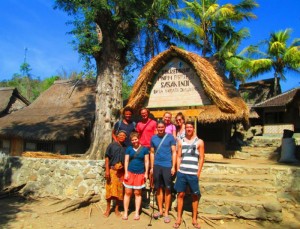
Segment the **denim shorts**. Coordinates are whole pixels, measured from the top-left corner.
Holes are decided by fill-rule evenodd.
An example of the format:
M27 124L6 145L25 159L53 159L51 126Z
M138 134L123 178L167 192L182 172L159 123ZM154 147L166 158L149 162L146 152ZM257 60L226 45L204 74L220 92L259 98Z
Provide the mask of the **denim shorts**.
M174 188L178 193L181 192L185 192L185 191L188 185L190 187L191 193L192 194L201 196L200 190L199 187L198 179L197 175L184 174L179 171L177 172L177 176Z

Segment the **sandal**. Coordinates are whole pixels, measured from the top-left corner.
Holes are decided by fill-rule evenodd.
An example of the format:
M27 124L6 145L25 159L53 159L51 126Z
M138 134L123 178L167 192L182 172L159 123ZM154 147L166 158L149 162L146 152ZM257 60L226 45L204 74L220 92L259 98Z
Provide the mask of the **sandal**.
M139 220L140 218L139 214L138 216L136 216L135 215L134 220Z
M128 220L128 216L124 216L123 215L122 220Z
M169 216L165 216L164 219L164 223L170 223L171 221L170 217Z
M153 218L156 219L163 217L161 216L163 215L159 212L157 212L153 214Z
M193 227L196 229L201 229L200 223L199 225L196 221L196 223L192 223Z
M181 224L176 222L175 223L173 226L173 228L178 229L179 228Z

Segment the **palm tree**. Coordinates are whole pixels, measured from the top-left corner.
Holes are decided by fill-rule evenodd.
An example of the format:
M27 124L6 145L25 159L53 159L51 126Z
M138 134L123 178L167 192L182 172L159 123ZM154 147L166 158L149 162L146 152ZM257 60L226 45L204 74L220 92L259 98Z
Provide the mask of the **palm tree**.
M246 62L246 67L249 71L250 77L256 77L261 74L269 72L273 70L274 72L274 95L280 94L278 79L286 80L285 74L289 71L300 73L300 38L295 38L289 46L287 42L290 38L290 35L292 31L290 28L285 30L281 30L270 34L270 39L262 42L261 45L266 43L267 47L265 52L259 50L259 46L249 46L247 56L252 59L248 59Z
M242 0L239 4L235 5L229 3L224 5L219 5L217 0L200 0L188 1L184 0L186 7L178 10L184 16L180 19L173 20L179 25L188 29L189 31L188 37L189 36L200 41L195 45L201 48L203 57L206 57L215 53L218 52L227 40L233 38L237 32L233 24L243 21L244 19L248 20L257 17L250 11L259 5L253 0Z

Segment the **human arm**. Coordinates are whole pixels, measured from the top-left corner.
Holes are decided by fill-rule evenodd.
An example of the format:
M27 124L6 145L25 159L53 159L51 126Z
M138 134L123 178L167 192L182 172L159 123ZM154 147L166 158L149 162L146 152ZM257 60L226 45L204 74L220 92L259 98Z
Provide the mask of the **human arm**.
M176 126L172 124L172 134L175 139L177 138L176 127Z
M204 162L205 156L204 148L204 144L203 140L200 139L197 147L198 151L200 154L199 156L200 158L198 162L198 172L197 174L199 180L200 176Z
M176 154L177 156L176 151L176 146L174 145L171 146L172 154L172 163L171 174L174 175L176 171L176 158L177 160Z
M153 174L154 160L154 147L151 147L150 150L150 174Z
M117 131L117 125L120 123L118 122L116 123L115 124L112 131L112 137L114 141L117 141L117 135L116 137Z
M180 140L178 140L177 149L177 162L176 167L177 165L177 171L179 170L182 158L182 141Z
M125 155L124 164L124 169L125 171L124 178L126 181L129 177L128 172L129 158L129 154L127 154Z
M145 175L144 173L145 180L148 179L149 169L149 154L147 154L144 156L145 170Z
M110 179L110 173L109 162L109 158L107 157L105 157L105 178L108 183Z

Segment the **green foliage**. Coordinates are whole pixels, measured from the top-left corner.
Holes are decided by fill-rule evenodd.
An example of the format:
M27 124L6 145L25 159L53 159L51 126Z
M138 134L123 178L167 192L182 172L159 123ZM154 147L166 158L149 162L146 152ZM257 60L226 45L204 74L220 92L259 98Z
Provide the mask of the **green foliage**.
M285 73L288 71L292 71L300 73L300 39L298 38L292 41L290 45L288 44L289 38L290 40L291 29L287 29L276 32L270 34L269 40L266 40L259 45L255 46L249 46L247 50L246 54L248 58L245 62L245 66L251 77L255 77L267 72L273 71L274 73L275 82L274 89L275 93L279 92L277 77L279 77L283 80L286 80Z
M187 1L183 0L186 6L178 11L181 12L182 18L174 20L177 24L188 29L189 31L189 36L193 37L200 42L196 45L201 47L202 53L204 57L218 53L223 46L224 50L224 44L228 42L228 40L233 39L239 43L241 39L245 38L245 36L240 37L241 33L235 29L234 25L244 20L248 20L256 17L251 11L259 5L252 0L242 0L239 4L235 5L231 4L219 5L217 0L201 0Z

